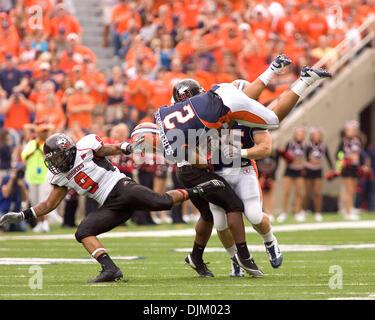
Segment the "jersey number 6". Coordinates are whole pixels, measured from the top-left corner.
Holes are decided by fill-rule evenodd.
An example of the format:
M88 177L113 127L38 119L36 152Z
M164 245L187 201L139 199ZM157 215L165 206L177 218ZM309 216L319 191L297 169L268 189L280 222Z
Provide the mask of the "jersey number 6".
M195 114L190 104L183 106L183 110L187 112L188 113L184 116L183 116L181 111L176 111L166 116L163 122L166 129L171 130L169 129L173 129L177 126L172 122L171 123L171 119L176 118L177 122L182 124L185 123L191 119L195 116Z
M92 194L94 194L97 190L99 188L98 184L91 179L87 174L81 171L81 172L78 173L74 178L75 181L81 188L86 190L90 188L89 192Z

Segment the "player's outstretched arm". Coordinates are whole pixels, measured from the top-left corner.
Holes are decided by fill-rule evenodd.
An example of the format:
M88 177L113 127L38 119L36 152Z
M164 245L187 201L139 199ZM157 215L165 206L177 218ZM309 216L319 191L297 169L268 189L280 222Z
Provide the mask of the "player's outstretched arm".
M127 142L125 142L117 144L105 144L99 149L95 152L95 155L99 157L111 156L116 155L124 154L129 155L138 149L144 140L144 137L140 137L135 141L131 143Z
M40 217L45 215L57 208L57 207L65 197L68 189L65 187L60 187L54 185L54 187L47 199L35 206L20 212L10 212L2 216L0 220L0 226L8 224L20 222L27 219Z

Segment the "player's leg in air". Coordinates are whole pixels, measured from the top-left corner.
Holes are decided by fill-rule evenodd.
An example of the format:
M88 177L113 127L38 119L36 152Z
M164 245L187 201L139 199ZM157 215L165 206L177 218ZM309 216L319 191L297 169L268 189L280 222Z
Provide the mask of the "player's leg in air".
M284 93L271 109L265 107L254 99L259 97L261 91L268 83L273 76L281 71L282 67L290 63L290 59L282 55L276 58L265 72L256 80L251 85L244 88L243 92L236 90L232 84L221 84L213 91L220 96L225 106L231 109L231 119L246 126L273 129L277 129L280 123L294 107L305 89L316 81L326 78L331 77L330 73L321 69L313 69L307 66L303 67L299 80L291 89Z

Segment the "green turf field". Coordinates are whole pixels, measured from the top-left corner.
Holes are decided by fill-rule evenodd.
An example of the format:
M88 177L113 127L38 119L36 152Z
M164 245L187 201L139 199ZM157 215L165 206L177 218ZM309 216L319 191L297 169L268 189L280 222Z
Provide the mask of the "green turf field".
M373 225L375 214L362 215L362 220L369 221L369 227L363 224L361 228L349 228L275 232L282 249L291 247L295 251L284 251L284 263L280 269L272 270L264 250L252 253L256 262L266 275L261 279L254 279L247 276L243 278L229 278L230 269L229 258L225 252L206 252L205 257L216 278L203 279L196 276L195 272L182 263L186 253L172 250L192 247L193 236L173 236L167 237L151 236L107 238L101 239L111 256L139 256L145 259L115 261L124 273L125 281L106 284L86 284L87 279L96 276L100 268L96 263L78 263L56 262L46 265L40 264L43 275L42 289L31 289L29 285L30 278L34 275L29 272L30 264L0 265L0 299L319 299L356 297L370 299L375 299L375 230ZM48 258L87 259L88 255L79 244L72 239L36 240L32 239L16 240L3 237L33 235L29 232L25 233L0 234L0 260L7 258ZM176 229L191 229L194 225L142 227L127 226L118 228L113 232L139 231L158 231ZM330 267L337 265L342 269L342 289L332 289L329 285L330 278L336 274L329 273ZM256 233L247 233L248 245L262 245L260 237ZM217 237L213 235L208 245L210 249L221 247ZM55 228L50 234L73 234L74 230ZM342 220L335 215L325 216L325 225ZM284 224L293 227L294 222L290 219ZM316 245L309 251L297 251L309 249L309 245ZM343 245L352 245L351 248L339 248ZM314 224L313 219L309 218L308 223ZM281 226L275 223L275 229Z

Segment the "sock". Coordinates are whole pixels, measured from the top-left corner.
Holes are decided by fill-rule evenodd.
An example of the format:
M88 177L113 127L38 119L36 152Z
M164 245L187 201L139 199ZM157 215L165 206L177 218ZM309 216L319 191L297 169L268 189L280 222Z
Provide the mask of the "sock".
M237 253L237 249L235 245L234 245L229 248L225 248L225 249L230 256L231 258L235 256L234 255Z
M105 253L105 252L98 256L96 260L100 263L103 269L109 269L116 268L116 266L112 260L107 253Z
M193 249L191 255L192 256L194 261L196 262L200 262L203 261L203 255L205 247L205 245L200 245L195 242L194 243Z
M271 229L268 233L264 234L260 234L261 237L263 238L264 242L270 242L274 240L274 236L272 231Z
M271 69L271 66L267 68L258 78L267 86L269 82L275 74L276 74L274 70Z
M246 259L250 258L250 254L248 250L246 242L242 242L244 243L236 243L237 250L239 255L242 259Z
M305 81L301 80L290 89L299 96L301 96L303 92L308 86L308 85Z

